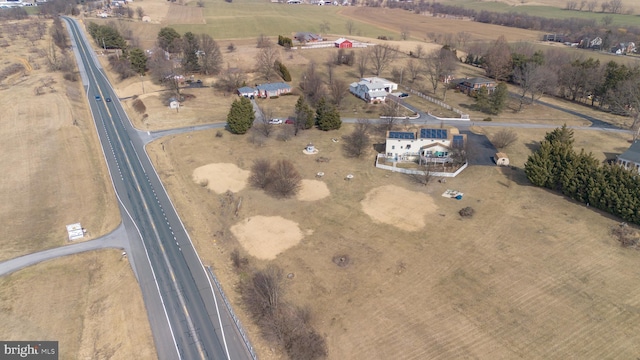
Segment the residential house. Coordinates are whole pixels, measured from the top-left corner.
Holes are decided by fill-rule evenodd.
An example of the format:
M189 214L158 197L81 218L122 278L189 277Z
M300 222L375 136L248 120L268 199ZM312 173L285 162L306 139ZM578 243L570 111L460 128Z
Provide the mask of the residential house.
M245 86L238 89L237 88L237 93L240 97L241 96L248 98L253 98L258 95L258 91L254 88Z
M450 155L453 148L464 148L466 141L466 134L460 134L456 128L445 129L439 128L422 128L415 132L395 131L388 131L386 137L385 155L388 160L395 161L417 161L420 163L445 163L452 162Z
M309 32L299 32L294 35L294 39L302 43L314 42L323 41L322 37L320 35Z
M640 173L640 141L636 140L626 151L617 157L617 164L629 170L633 170Z
M489 93L495 91L497 84L495 80L487 79L485 78L477 77L475 78L467 78L459 80L457 88L468 95L470 95L473 93L483 87L486 87Z
M623 55L636 52L636 47L634 42L629 42L627 43L620 43L615 46L611 49L611 52L616 54L619 55Z
M384 102L387 95L393 91L398 89L398 84L392 82L383 78L375 77L371 77L369 78L362 78L360 82L355 82L350 85L350 92L356 96L370 103L379 102Z
M280 96L291 92L291 86L283 82L279 82L277 83L270 83L258 85L256 87L258 97L267 98L276 96Z
M352 48L353 46L353 42L344 38L340 38L334 42L335 47L340 48Z

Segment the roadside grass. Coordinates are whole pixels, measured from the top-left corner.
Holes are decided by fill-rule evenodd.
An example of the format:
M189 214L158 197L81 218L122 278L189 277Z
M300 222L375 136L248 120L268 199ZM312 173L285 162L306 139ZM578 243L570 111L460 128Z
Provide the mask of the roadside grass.
M0 330L0 337L4 340L55 340L59 342L59 359L95 359L99 358L126 359L158 359L140 289L127 259L122 259L120 250L101 250L67 256L38 264L0 278L0 316L4 320Z

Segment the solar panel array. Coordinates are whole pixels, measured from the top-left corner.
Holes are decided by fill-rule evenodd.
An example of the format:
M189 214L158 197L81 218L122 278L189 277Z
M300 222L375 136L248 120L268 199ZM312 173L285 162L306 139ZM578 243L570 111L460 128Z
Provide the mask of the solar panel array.
M393 132L389 132L389 138L398 139L415 139L415 134L411 132L403 132L391 131Z
M446 129L421 129L420 132L420 138L441 139L447 139L448 135Z
M460 135L454 135L452 141L452 145L455 147L463 147L464 145L464 136Z

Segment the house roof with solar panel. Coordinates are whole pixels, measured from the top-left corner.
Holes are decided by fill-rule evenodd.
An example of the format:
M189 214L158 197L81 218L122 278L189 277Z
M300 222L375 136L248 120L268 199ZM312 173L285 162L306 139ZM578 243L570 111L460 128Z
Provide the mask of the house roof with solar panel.
M459 133L458 129L454 128L422 128L415 131L388 131L386 138L386 157L398 161L412 161L419 160L435 162L450 162L449 154L453 148L464 148L466 141L466 135Z

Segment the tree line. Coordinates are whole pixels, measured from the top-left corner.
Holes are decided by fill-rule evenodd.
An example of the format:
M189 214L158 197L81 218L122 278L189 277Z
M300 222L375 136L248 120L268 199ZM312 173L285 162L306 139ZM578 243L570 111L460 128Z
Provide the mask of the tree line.
M621 0L601 1L593 0L583 1L567 1L566 11L583 11L594 12L599 8L603 16L599 22L595 19L586 19L571 17L556 19L530 15L526 13L513 11L505 12L499 12L483 10L479 11L458 6L425 1L413 2L386 2L387 6L393 8L398 7L418 13L430 13L436 16L440 14L469 18L476 22L562 34L571 41L578 41L586 37L592 37L599 36L606 40L602 47L607 49L610 44L632 41L636 43L640 42L640 26L613 26L613 16L604 14L621 14L625 12Z
M627 170L616 164L608 164L600 165L591 153L587 153L583 150L576 152L573 148L573 131L564 126L548 133L540 144L540 148L530 156L525 164L525 173L527 177L534 185L547 188L561 193L577 201L609 213L631 223L640 224L640 180L635 172Z

